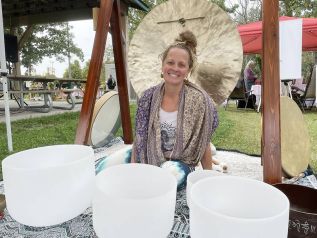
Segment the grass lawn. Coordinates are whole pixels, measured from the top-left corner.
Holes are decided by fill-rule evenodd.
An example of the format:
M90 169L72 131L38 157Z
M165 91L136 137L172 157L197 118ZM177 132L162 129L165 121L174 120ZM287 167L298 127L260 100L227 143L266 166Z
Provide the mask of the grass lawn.
M68 144L74 143L75 134L79 116L79 112L69 112L52 116L48 116L17 121L12 122L13 146L15 152L41 146L57 144ZM236 150L244 153L257 155L261 155L261 114L250 110L238 110L232 105L225 111L223 107L218 108L220 123L218 129L211 140L218 149L232 150ZM312 148L312 165L315 171L317 171L317 112L306 112L304 117L308 127L310 135ZM0 161L9 155L7 148L5 123L0 123L0 134L2 135L0 139ZM131 105L132 128L134 128L134 122L136 107L135 105ZM122 136L122 130L119 130L117 134ZM0 179L3 177L0 172Z

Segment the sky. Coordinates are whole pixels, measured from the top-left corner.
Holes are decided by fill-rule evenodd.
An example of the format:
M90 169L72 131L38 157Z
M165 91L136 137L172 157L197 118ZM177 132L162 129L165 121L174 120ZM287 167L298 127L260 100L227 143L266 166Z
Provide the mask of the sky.
M71 30L71 32L74 36L74 41L77 46L82 49L84 56L84 61L79 63L84 67L84 63L91 58L91 56L93 45L95 33L93 30L93 20L85 20L83 21L73 21L69 24L74 27ZM37 75L42 75L46 73L48 67L55 69L55 75L58 77L62 77L65 70L68 66L68 61L66 57L64 62L60 63L54 58L45 58L42 63L35 67ZM74 57L70 60L73 62L78 57ZM108 37L108 43L110 38Z

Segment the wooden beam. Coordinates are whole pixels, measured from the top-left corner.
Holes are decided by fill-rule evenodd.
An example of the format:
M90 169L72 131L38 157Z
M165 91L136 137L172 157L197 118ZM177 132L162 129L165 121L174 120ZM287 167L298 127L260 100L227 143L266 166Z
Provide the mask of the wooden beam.
M262 127L262 148L263 170L263 177L265 182L272 184L281 182L281 144L280 121L280 92L279 59L279 22L278 15L279 1L273 0L263 0L262 14L263 18L262 22L263 36L262 42L263 48L263 66L262 73L263 77L262 84L262 100L263 102L262 117L263 122Z
M111 24L112 40L114 55L116 74L117 78L118 88L120 107L121 118L123 133L123 139L126 144L131 144L133 141L133 137L132 133L130 113L129 106L129 100L127 82L126 63L125 59L123 35L122 31L121 20L120 4L120 0L115 0L114 3L113 10L111 18Z
M99 81L103 60L106 43L107 35L109 31L109 24L112 11L113 4L113 0L101 0L100 5L100 10L98 18L98 23L95 35L93 48L92 55L90 63L84 97L80 115L78 127L77 127L75 143L80 144L87 144L88 139L90 131L91 123L97 92L99 85Z
M85 7L87 8L77 9L73 9L61 11L57 11L46 13L33 14L20 16L6 17L4 19L4 26L9 27L14 27L31 25L40 24L44 24L56 22L62 22L79 20L83 20L92 19L92 13L91 8Z

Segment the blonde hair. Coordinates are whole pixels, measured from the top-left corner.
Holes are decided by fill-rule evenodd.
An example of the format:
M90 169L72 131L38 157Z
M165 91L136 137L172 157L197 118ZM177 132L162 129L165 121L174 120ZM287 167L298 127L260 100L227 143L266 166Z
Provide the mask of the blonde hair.
M174 43L170 44L160 56L161 56L162 62L165 60L170 49L174 48L178 48L183 49L187 51L189 55L189 69L191 70L193 67L196 60L196 54L197 40L195 36L191 31L187 30L188 31L181 32L177 38L175 39Z

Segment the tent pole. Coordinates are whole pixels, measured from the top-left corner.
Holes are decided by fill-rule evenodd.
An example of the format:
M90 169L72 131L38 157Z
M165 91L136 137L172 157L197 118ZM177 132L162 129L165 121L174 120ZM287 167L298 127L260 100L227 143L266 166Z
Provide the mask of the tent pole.
M8 149L11 153L13 151L12 140L11 126L10 117L9 105L8 86L8 81L6 76L8 72L7 71L5 54L4 35L3 21L2 8L2 1L0 0L0 72L1 80L3 84L3 90L5 109L5 119L6 123L7 139Z

